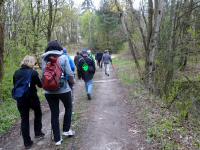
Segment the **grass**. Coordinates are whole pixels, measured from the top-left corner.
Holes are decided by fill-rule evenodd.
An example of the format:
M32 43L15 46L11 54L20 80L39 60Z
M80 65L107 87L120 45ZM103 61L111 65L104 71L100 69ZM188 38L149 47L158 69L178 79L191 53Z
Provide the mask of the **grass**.
M14 100L10 99L4 102L4 103L0 105L0 134L6 133L9 130L19 117L19 114L16 108L16 104Z
M139 79L135 65L134 61L129 59L124 59L121 57L117 57L113 59L113 63L115 67L118 77L120 78L125 85L131 85L139 81ZM143 64L143 61L140 61L140 64Z

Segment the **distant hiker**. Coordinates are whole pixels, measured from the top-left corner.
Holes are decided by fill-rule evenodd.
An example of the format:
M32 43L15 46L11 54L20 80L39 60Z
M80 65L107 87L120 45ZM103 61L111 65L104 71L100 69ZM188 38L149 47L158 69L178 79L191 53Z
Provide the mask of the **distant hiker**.
M41 88L42 84L38 75L37 71L33 70L33 68L36 62L36 59L32 56L27 56L29 55L25 56L21 63L21 68L14 73L13 80L14 87L12 91L12 95L13 97L17 102L17 107L20 113L21 119L21 130L23 138L25 148L27 149L31 147L33 145L33 141L31 139L30 135L29 114L31 108L34 112L35 117L34 122L34 128L35 138L40 138L44 137L45 134L41 131L42 127L42 115L40 103L37 93L36 85Z
M71 90L68 83L66 79L66 75L68 76L70 81L73 82L73 78L74 79L72 70L71 70L68 58L63 55L62 54L63 47L61 46L59 42L55 40L56 41L53 41L49 42L44 54L42 56L43 60L42 58L43 81L42 83L45 90L45 96L49 105L51 112L51 125L53 130L55 145L61 145L62 141L63 141L61 135L60 135L59 114L59 101L61 100L65 108L65 113L63 121L63 131L62 135L67 136L73 136L75 132L70 129L71 125L72 105Z
M102 63L104 64L105 72L106 75L109 76L109 72L110 62L112 65L112 60L108 50L105 50L105 51L102 58Z
M68 55L67 50L66 48L63 48L63 53L66 57L67 55L67 57L69 61L70 67L73 72L73 73L75 77L75 66L74 62L70 56ZM70 88L73 89L73 85L69 80L69 76L66 75L66 78L68 81Z
M67 56L67 58L68 58L71 70L73 71L74 77L75 79L75 66L74 62L67 52L67 49L65 48L63 48L63 55ZM66 75L66 80L67 80L69 85L71 89L72 103L73 105L74 101L73 103L74 97L74 92L73 94L74 89L73 91L74 86L73 88L74 83L71 82L68 75ZM74 114L74 113L72 109L72 114ZM73 109L73 107L71 108Z
M78 61L81 56L80 57L80 52L76 52L76 56L74 58L74 62L75 66L78 66Z
M103 54L102 52L98 52L97 54L96 52L95 58L97 62L97 65L100 67L98 68L102 68L102 63L101 62Z
M79 80L81 78L84 80L85 84L85 86L87 94L88 100L91 100L92 98L91 99L93 87L93 77L95 73L96 68L95 67L95 63L93 59L89 57L87 51L82 51L81 55L83 56L79 59L78 68L78 72L79 72L78 76Z
M74 58L74 63L76 67L77 68L78 68L78 63L79 59L83 56L80 55L80 52L77 52L75 57ZM75 70L77 70L77 76L78 74L78 69Z
M95 62L94 56L93 55L90 49L88 49L87 52L89 57Z

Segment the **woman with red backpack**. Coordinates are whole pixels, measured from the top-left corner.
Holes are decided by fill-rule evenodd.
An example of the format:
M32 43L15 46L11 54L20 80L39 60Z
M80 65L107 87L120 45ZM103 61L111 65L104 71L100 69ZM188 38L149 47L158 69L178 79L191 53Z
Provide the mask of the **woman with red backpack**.
M69 76L71 82L73 82L74 76L69 64L68 58L64 56L62 52L63 48L60 43L56 40L48 43L47 47L44 54L42 56L42 66L43 74L42 81L43 87L45 90L45 96L49 105L51 112L51 125L53 130L55 145L61 145L62 141L62 138L60 134L59 117L59 101L61 100L65 108L65 112L63 122L63 131L62 135L65 136L73 136L75 132L71 130L71 124L72 106L71 89L66 79L66 76Z

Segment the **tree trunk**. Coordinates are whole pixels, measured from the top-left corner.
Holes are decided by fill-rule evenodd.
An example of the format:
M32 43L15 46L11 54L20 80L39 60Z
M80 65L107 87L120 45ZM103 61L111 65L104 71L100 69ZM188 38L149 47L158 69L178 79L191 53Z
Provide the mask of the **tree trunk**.
M188 32L188 30L190 27L189 21L190 22L193 9L193 0L185 0L184 4L185 6L185 14L183 18L182 31L182 37L184 40L185 42L186 40L185 44L187 45L188 41L187 43L187 38L188 39L190 38ZM186 47L186 45L183 49L183 52L181 53L182 55L180 61L180 70L183 71L184 71L187 65L188 56L189 52L189 48Z
M48 17L49 21L48 19L47 33L47 41L48 43L51 39L52 32L53 18L53 5L51 0L48 0L48 5L49 19Z
M171 0L171 4L170 17L170 30L171 28L170 35L169 46L168 50L168 54L167 56L168 60L167 65L168 65L167 70L167 74L165 78L165 82L164 89L165 94L167 93L169 89L168 89L171 82L173 78L174 72L174 57L176 41L176 28L177 14L175 10L176 10L176 2L175 0Z
M3 3L1 0L0 5L0 83L2 81L3 75L3 67L4 53L4 25L3 10Z
M156 10L155 8L154 23L154 24L150 40L149 47L149 58L148 75L148 87L150 91L151 92L155 92L155 72L156 68L155 61L155 57L157 52L158 46L159 36L161 21L163 12L164 4L164 0L163 2L162 0L158 2L158 6L155 6Z
M115 0L115 5L116 5L118 10L121 14L120 13L120 17L123 27L123 29L127 38L129 46L129 48L133 57L133 58L135 62L139 77L140 77L141 80L142 78L141 69L140 65L136 56L136 52L135 51L136 47L132 40L131 34L128 28L128 26L125 20L124 12L121 10L118 4L117 0Z

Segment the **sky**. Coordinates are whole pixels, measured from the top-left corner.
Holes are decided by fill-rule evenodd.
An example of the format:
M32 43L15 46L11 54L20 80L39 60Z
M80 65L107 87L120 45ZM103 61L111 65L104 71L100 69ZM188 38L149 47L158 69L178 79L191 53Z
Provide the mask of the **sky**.
M85 0L74 0L75 5L79 7L83 2ZM96 8L100 7L99 6L100 0L92 0L93 3Z
M139 4L141 0L132 0L133 2L133 6L136 10L137 9L139 8ZM93 3L96 8L99 8L100 0L92 0ZM74 0L76 6L80 6L84 0Z

